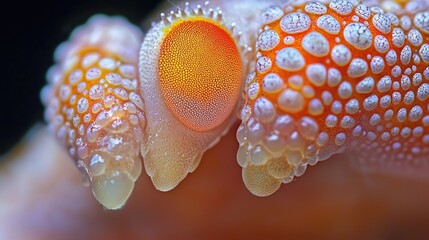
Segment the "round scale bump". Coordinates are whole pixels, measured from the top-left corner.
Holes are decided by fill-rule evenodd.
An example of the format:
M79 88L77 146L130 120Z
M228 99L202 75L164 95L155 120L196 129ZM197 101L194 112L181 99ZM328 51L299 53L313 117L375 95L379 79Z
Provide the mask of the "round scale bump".
M324 14L327 12L327 6L322 3L315 1L307 3L304 9L307 13L319 15Z
M294 12L289 14L288 14L283 17L280 22L280 26L282 30L286 33L290 33L291 34L303 32L309 29L309 28L311 24L311 20L309 16L303 13L299 12Z
M298 71L302 69L305 65L305 60L303 56L301 54L296 48L289 47L281 49L277 54L276 57L276 63L279 68L290 71Z
M367 26L361 23L351 23L345 27L344 32L343 34L346 41L357 49L362 50L368 49L371 45L372 43L373 37L370 30L369 30Z
M318 57L322 57L328 55L329 53L330 48L328 40L321 34L317 32L311 32L304 36L303 40L302 41L302 47L305 51L314 56Z
M342 15L346 15L350 14L353 10L353 4L350 2L352 1L344 0L334 0L330 1L329 7L339 14Z
M316 25L321 29L330 34L335 35L339 33L340 31L340 24L337 19L336 19L330 15L323 15L317 19Z
M429 12L427 11L425 12L417 13L414 17L414 23L418 29L419 29L425 33L429 33Z

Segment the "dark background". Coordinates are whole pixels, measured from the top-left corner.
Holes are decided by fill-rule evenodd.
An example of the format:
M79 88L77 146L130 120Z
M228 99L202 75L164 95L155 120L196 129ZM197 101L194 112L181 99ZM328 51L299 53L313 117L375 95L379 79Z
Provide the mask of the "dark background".
M12 0L3 5L0 14L0 24L1 28L0 41L1 50L0 79L0 156L14 146L37 121L43 121L43 107L40 101L39 94L40 90L45 83L45 75L47 70L53 63L53 53L58 44L66 40L71 32L75 27L84 23L91 16L97 13L104 13L110 15L123 15L134 24L141 25L143 19L158 6L161 0L106 0L92 1L88 0L60 1L53 3L38 1L27 3ZM148 25L147 21L144 25Z

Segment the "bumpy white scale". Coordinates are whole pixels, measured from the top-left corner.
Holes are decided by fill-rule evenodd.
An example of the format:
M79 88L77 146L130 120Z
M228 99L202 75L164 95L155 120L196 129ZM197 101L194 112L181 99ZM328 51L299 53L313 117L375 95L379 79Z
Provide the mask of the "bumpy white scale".
M240 144L237 159L243 170L243 180L250 191L259 196L270 195L278 189L281 183L288 183L295 177L303 174L307 166L329 158L337 152L355 152L359 159L358 165L366 170L393 172L402 170L389 168L390 164L382 165L390 161L401 163L404 175L416 163L427 164L428 144L424 141L429 134L428 111L429 88L423 79L425 75L429 77L429 68L421 63L427 59L428 48L422 40L428 37L426 22L428 8L418 0L405 4L405 11L395 2L364 1L360 4L355 1L298 1L284 7L285 15L260 27L276 31L280 39L294 39L292 44L280 41L272 48L259 50L260 55L271 59L272 65L269 70L249 75L245 88L249 89L262 83L266 85L265 79L276 79L276 92L265 87L245 97L246 101L243 108L242 123L237 134ZM411 164L405 163L406 159L413 159ZM264 118L260 118L261 112L267 113Z
M92 18L84 25L76 29L72 34L70 40L59 46L55 54L56 64L48 72L48 84L42 92L42 99L47 108L45 114L45 118L50 128L65 147L91 185L96 199L105 207L109 209L117 209L123 206L133 190L134 184L141 172L142 168L140 149L140 144L143 138L146 125L144 111L144 103L140 95L137 66L138 57L137 53L143 37L140 30L122 18L97 15Z

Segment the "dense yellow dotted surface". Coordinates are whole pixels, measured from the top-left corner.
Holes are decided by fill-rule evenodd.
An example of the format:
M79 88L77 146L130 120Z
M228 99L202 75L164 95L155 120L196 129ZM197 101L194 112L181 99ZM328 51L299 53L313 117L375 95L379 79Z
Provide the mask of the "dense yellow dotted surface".
M164 37L160 50L159 65L159 83L166 106L181 123L194 130L205 131L212 129L223 123L235 108L240 92L243 67L241 63L240 55L233 37L221 26L213 21L206 19L197 19L193 20L181 21L174 24Z

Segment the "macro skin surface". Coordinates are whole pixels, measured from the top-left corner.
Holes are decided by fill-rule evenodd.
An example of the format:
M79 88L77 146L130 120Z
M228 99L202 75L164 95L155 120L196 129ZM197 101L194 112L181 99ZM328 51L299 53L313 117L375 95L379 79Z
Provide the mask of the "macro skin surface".
M185 9L180 9L176 12L172 12L167 16L161 15L163 21L155 25L147 34L141 48L139 66L142 91L146 104L147 128L147 138L143 139L141 149L146 171L151 178L156 188L162 191L167 191L172 189L184 179L189 172L193 172L200 162L203 152L214 145L236 119L236 112L239 106L239 98L243 84L244 71L241 50L243 49L236 40L237 34L232 26L227 26L223 19L223 14L221 10L214 11L206 5L194 8L186 4ZM190 63L191 58L199 62ZM227 88L226 83L232 86ZM193 35L192 39L187 36ZM212 68L211 64L217 65Z
M173 190L168 192L156 191L150 177L143 173L136 183L132 194L121 211L106 211L91 194L91 189L82 187L81 177L66 149L45 126L37 125L9 156L0 156L0 239L205 239L422 239L426 239L429 234L428 224L429 220L429 182L427 178L427 168L421 166L396 167L387 161L369 165L367 161L358 162L354 158L363 152L350 152L351 148L340 154L335 154L326 161L308 167L304 176L293 180L268 197L257 197L248 191L242 181L242 168L235 162L238 145L235 133L241 122L237 121L226 135L212 148L205 152L197 169ZM67 14L62 13L61 9L51 12L51 8L38 11L29 17L27 10L19 17L24 23L21 29L31 36L31 45L36 53L48 55L53 45L46 49L45 42L36 41L38 33L52 43L62 40L54 36L70 29L68 17L82 15L75 10ZM223 15L228 22L235 21L238 29L244 33L243 24L230 17L246 11L236 5L241 1L226 0L229 8L212 1L211 7L222 6ZM45 65L37 55L33 59L26 50L21 62L12 61L16 56L3 58L32 75L36 74L21 64L32 65L36 68ZM35 25L39 16L50 15L55 27L43 25L39 28ZM261 18L261 9L256 9L252 20L245 18L247 25L256 23ZM15 105L17 98L23 97L20 87L7 102ZM159 13L170 7L176 9L170 2L156 12L155 22L159 21ZM88 4L79 5L75 1L71 4L88 14ZM97 6L92 8L93 12L100 11L107 3L97 1ZM134 16L147 17L138 9L134 9ZM36 81L36 75L23 80L24 85L30 84L26 80ZM9 69L12 76L4 81L20 79ZM395 169L401 177L405 173L405 178L390 175ZM267 1L259 1L253 4L256 8ZM357 171L349 163L354 164L365 171ZM25 47L20 41L14 51ZM427 179L414 179L419 173ZM253 49L252 53L256 51L254 42L249 41ZM14 123L5 115L8 120L7 127ZM7 24L15 28L14 21ZM284 1L276 1L273 5L280 4ZM255 30L255 41L259 36ZM56 6L63 6L63 1ZM137 25L139 19L134 18Z
M91 183L95 197L106 207L110 209L116 209L124 205L132 190L135 182L140 175L142 167L141 158L139 152L140 142L143 137L146 121L143 113L144 103L139 93L139 84L137 80L137 53L142 37L141 31L122 18L98 15L90 19L86 25L75 30L72 35L70 40L59 47L56 53L57 64L50 69L47 76L49 84L42 92L41 97L47 107L45 116L50 128L75 161L87 184Z
M231 114L237 103L242 85L241 83L243 68L238 50L234 40L227 31L214 22L196 19L194 20L174 23L178 26L172 26L164 39L160 50L159 67L159 80L163 99L168 108L180 122L195 131L206 131L217 127L225 121Z
M295 177L303 174L308 164L313 165L340 152L348 152L356 155L355 160L364 167L407 174L410 169L427 169L429 149L429 58L428 44L429 31L427 20L428 1L411 1L402 6L394 2L385 2L381 5L361 4L351 1L330 1L326 3L315 1L299 1L287 6L273 6L267 10L268 21L264 22L257 43L256 70L250 73L246 81L246 102L241 112L242 123L237 132L237 136L240 146L237 157L239 163L243 168L243 180L251 192L259 196L270 195L278 189L281 183L288 183Z
M95 196L106 208L117 209L125 204L141 171L141 161L157 190L168 191L177 186L188 174L196 169L204 152L215 145L239 115L242 121L237 131L237 139L240 145L237 156L245 186L256 196L266 196L275 193L282 183L288 183L305 172L306 168L339 153L353 154L355 164L366 169L407 175L416 168L426 175L429 135L429 12L428 1L337 1L274 1L255 5L220 1L224 10L214 10L208 5L193 7L189 5L167 15L161 13L161 21L154 24L143 40L141 31L125 21L106 17L100 22L93 21L82 27L81 34L74 34L68 48L60 47L57 60L60 64L48 73L49 87L41 95L47 107L46 118L52 129L91 182ZM85 70L85 78L77 78L75 85L68 80L79 68ZM104 25L103 21L112 21L112 26ZM122 38L120 32L130 37ZM242 14L234 14L238 8Z

